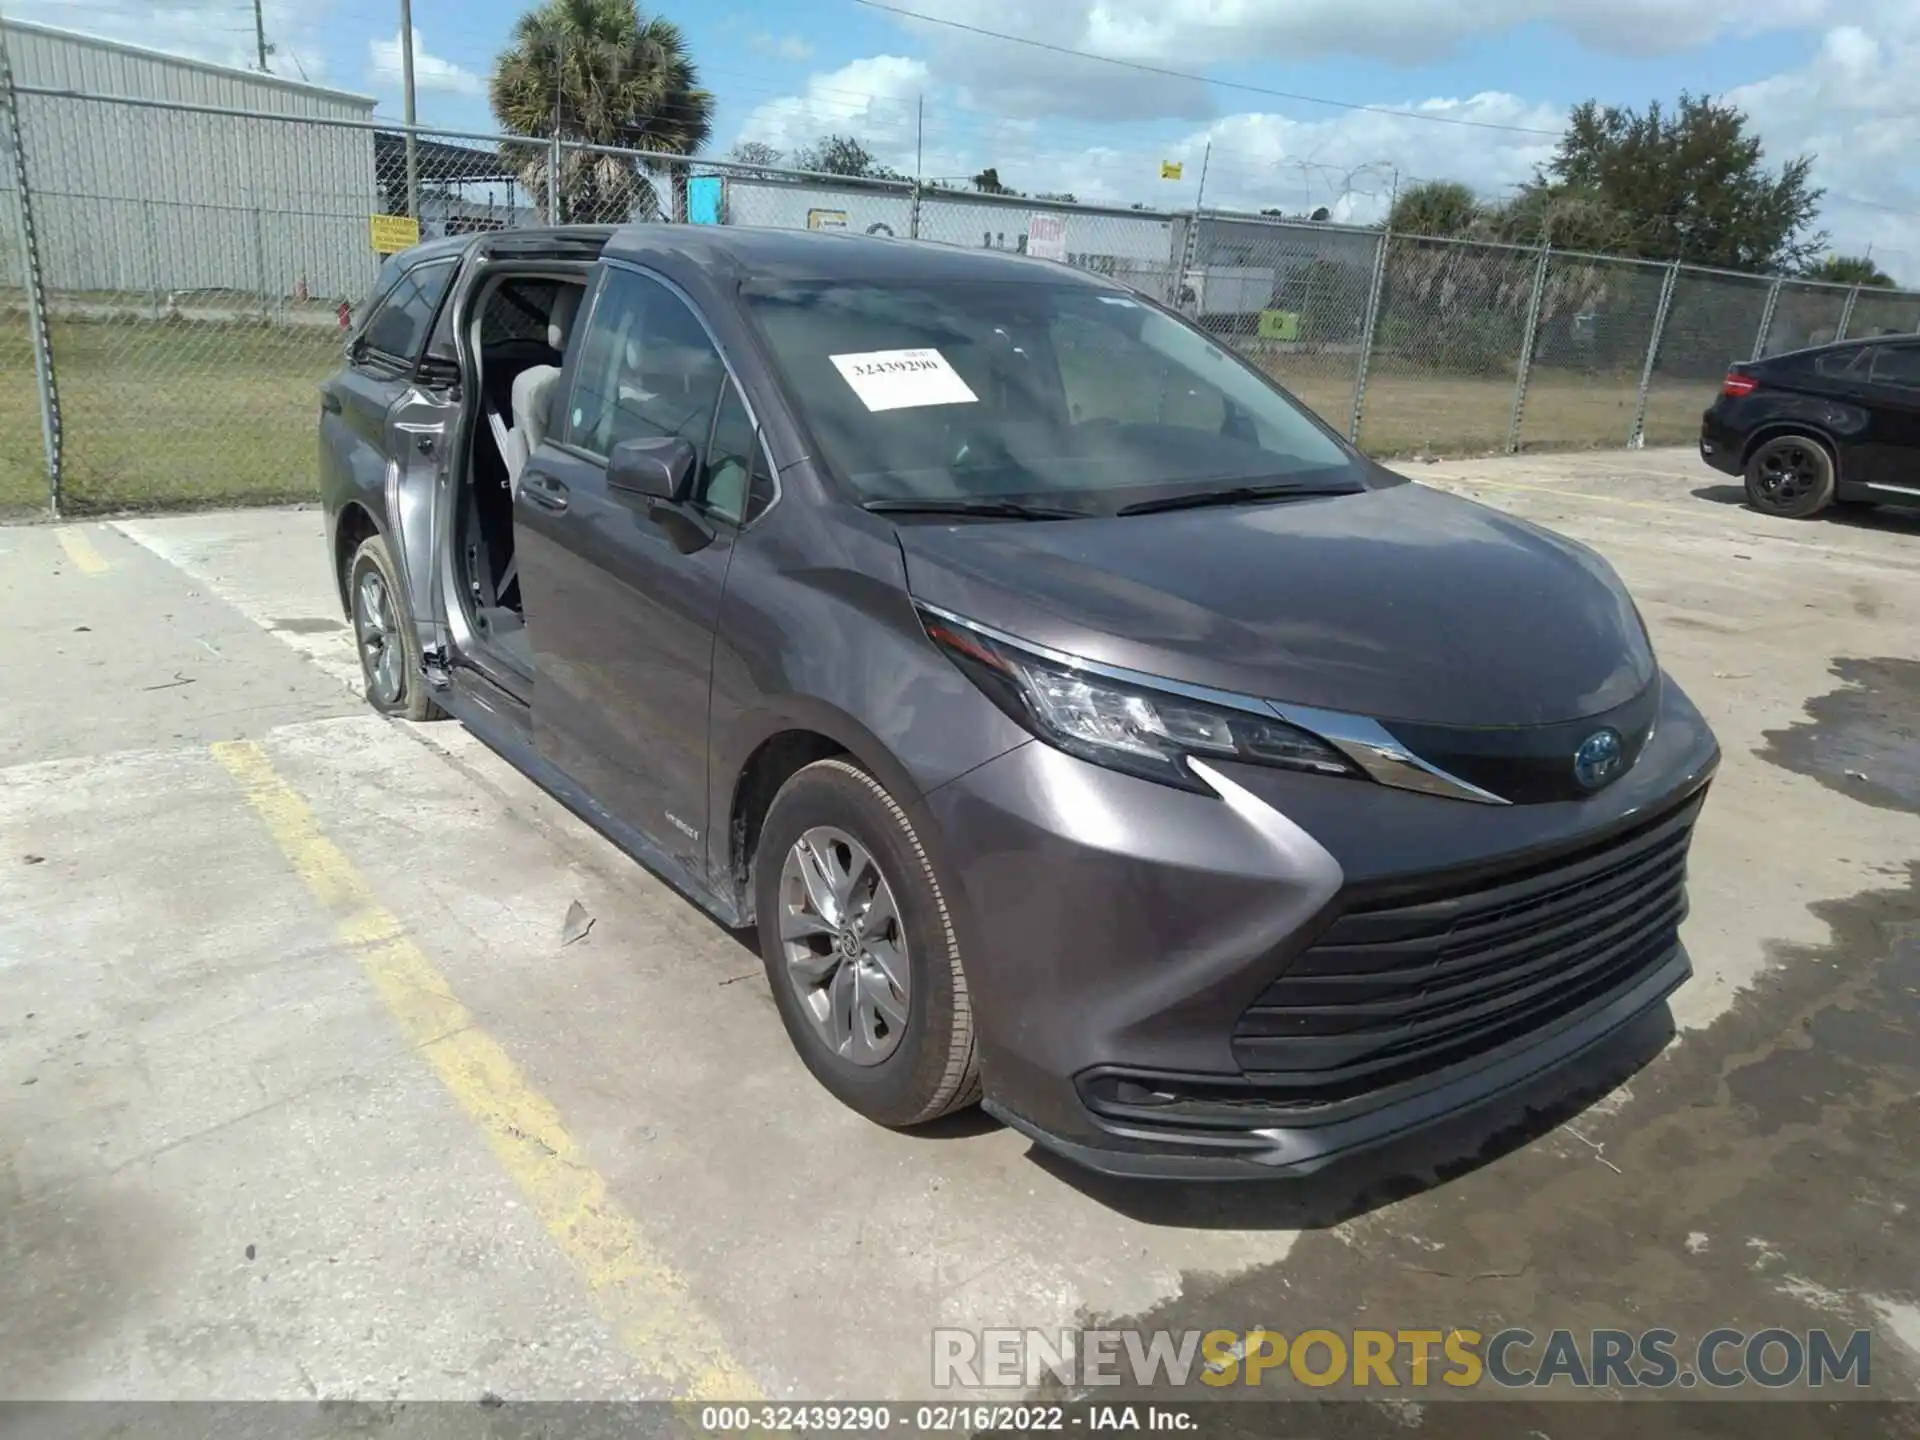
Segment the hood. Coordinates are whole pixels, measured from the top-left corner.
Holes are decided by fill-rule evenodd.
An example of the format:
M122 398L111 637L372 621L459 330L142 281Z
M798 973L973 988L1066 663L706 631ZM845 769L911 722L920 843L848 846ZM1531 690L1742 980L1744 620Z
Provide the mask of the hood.
M1062 652L1159 676L1274 700L1391 719L1466 726L1518 726L1569 721L1605 712L1641 693L1655 675L1654 657L1630 598L1607 562L1582 545L1472 502L1409 482L1345 496L1088 520L901 525L908 586L915 598Z

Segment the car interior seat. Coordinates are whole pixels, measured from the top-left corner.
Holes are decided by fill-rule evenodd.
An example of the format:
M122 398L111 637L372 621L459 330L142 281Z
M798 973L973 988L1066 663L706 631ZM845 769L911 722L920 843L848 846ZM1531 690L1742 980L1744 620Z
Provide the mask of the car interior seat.
M516 493L520 476L529 455L546 435L548 402L562 372L558 365L535 365L521 371L511 383L511 426L496 414L489 414L507 471L510 490ZM556 354L563 354L584 292L581 286L563 285L556 288L547 324L547 344Z

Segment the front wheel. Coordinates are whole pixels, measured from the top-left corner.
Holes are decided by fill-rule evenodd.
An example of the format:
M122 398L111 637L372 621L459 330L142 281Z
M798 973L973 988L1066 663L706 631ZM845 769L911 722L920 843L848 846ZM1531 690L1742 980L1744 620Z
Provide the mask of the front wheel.
M1798 519L1809 518L1825 508L1833 499L1836 479L1833 457L1823 444L1809 437L1788 434L1767 440L1750 457L1746 471L1745 488L1750 506L1763 513Z
M419 637L395 566L383 536L372 535L360 544L347 564L347 592L368 704L383 714L416 721L438 718L442 714L426 690Z
M953 924L936 875L908 816L879 783L846 759L828 759L806 766L785 783L769 810L757 845L754 879L760 946L776 1005L795 1048L818 1081L852 1109L889 1128L915 1125L977 1102L980 1093L971 1004Z

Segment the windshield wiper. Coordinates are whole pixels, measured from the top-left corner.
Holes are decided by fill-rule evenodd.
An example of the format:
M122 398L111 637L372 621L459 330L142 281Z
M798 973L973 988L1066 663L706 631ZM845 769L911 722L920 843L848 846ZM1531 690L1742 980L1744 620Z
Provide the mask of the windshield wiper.
M862 508L871 512L885 514L919 514L994 517L1036 520L1088 518L1089 512L1062 507L1031 505L1007 500L961 499L946 500L934 499L882 498L864 502Z
M1122 506L1115 514L1122 516L1144 514L1183 509L1284 499L1358 493L1358 487L1290 483L1239 487L1179 494Z

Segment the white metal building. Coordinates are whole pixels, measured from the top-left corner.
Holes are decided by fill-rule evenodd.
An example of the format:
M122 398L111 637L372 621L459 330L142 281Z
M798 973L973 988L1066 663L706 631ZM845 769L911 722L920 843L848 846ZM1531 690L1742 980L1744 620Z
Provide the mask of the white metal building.
M16 86L31 92L19 96L23 136L46 282L54 291L156 295L195 291L279 300L305 293L315 298L359 295L376 261L368 245L368 215L378 208L373 131L325 122L368 122L376 105L373 98L28 22L3 22ZM244 110L262 118L236 119L167 105Z

